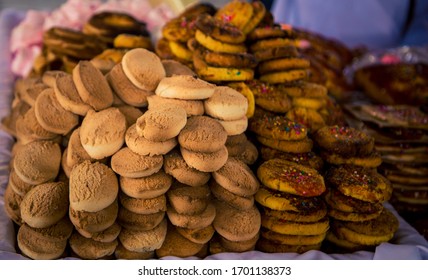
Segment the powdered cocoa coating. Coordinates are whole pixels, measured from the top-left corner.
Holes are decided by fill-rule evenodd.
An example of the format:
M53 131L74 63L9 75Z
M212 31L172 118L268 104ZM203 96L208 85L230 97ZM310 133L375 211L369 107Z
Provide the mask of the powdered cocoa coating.
M191 186L195 187L197 186L201 186L207 183L211 177L211 173L207 172L203 172L189 166L183 158L181 154L178 150L173 150L164 156L164 163L163 167L166 173L172 175L175 179L181 183Z
M25 182L31 184L40 184L54 179L57 175L59 171L61 159L61 151L59 145L51 141L35 141L22 146L16 153L13 162L14 169L18 176Z
M168 207L167 214L169 219L173 225L184 228L195 229L208 226L212 223L216 215L216 209L213 203L209 203L204 211L195 215L181 214L175 211L174 207Z
M69 111L81 116L85 116L88 111L93 108L90 105L85 103L80 96L75 85L73 81L72 75L68 74L64 74L64 75L57 77L53 87L56 98L63 108Z
M23 224L22 227L27 227L32 231L32 235L40 239L45 239L47 242L52 241L64 241L66 242L71 235L74 228L67 215L65 217L53 225L48 227L42 228L33 228L26 224Z
M211 117L229 121L233 120L237 120L245 116L248 108L248 101L244 95L234 89L230 87L224 86L217 86L212 96L204 101L205 113Z
M89 161L85 161L80 164L75 166L71 172L69 181L70 187L69 195L70 199L70 205L73 209L78 211L97 212L111 205L117 197L119 186L116 174L105 164L97 162L92 163Z
M192 151L208 153L217 151L221 149L225 145L227 138L227 133L223 127L219 122L212 118L207 116L193 116L188 119L185 127L181 131L178 136L178 140L180 145L185 148Z
M74 67L72 74L73 80L80 96L83 101L91 106L95 110L97 111L105 109L111 106L113 102L113 94L111 89L106 79L99 69L98 69L89 61L79 61L76 67Z
M221 186L214 180L210 180L209 184L211 191L215 198L219 200L227 203L233 207L238 208L236 209L246 210L250 208L254 205L254 197L253 195L249 196L240 196L233 193L227 190Z
M29 228L31 227L21 226L18 231L17 236L17 244L23 254L32 259L39 260L51 260L59 258L64 252L67 245L67 240L59 241L51 240L49 241L44 238L40 238Z
M35 186L35 185L24 182L16 173L13 169L10 171L9 178L9 185L17 195L22 196L23 196Z
M195 243L187 239L177 232L174 225L168 224L167 233L164 241L161 247L155 251L158 258L160 258L168 256L172 256L184 258L196 255L203 247L205 245L201 244Z
M37 120L34 107L32 107L24 114L18 117L16 121L16 135L24 144L34 140L49 140L53 139L59 135L49 131L43 128Z
M118 214L119 206L118 202L116 199L111 205L99 211L95 212L80 211L74 210L71 206L69 209L69 215L70 219L74 226L88 232L100 232L105 230L114 224Z
M141 117L137 119L136 126L137 133L142 136L151 141L165 141L172 138L177 136L186 124L187 120L187 114L185 110L181 107L173 105L169 106L165 105L161 107L156 107L149 110L144 113Z
M166 196L163 194L157 197L153 198L143 199L137 198L133 198L129 196L122 192L120 192L119 195L120 202L122 207L124 207L130 211L139 214L151 214L156 213L161 211L165 212L167 209L166 204Z
M136 252L150 252L160 248L164 242L167 232L167 219L164 218L156 227L150 230L135 230L123 229L119 235L119 239L122 245L128 250Z
M131 197L138 198L153 198L163 194L167 192L170 187L172 183L172 177L164 172L165 171L161 170L151 175L146 177L136 178L120 177L120 187L122 191L126 194Z
M205 172L214 172L218 170L227 162L228 156L227 148L224 145L221 149L215 152L208 153L196 152L191 151L181 147L180 150L184 160L185 160L188 165L200 171Z
M118 223L124 228L131 230L150 230L154 228L161 223L165 216L165 212L161 211L156 213L150 214L138 214L134 212L130 211L123 207L119 209L118 219Z
M260 184L256 176L250 168L245 163L238 159L233 157L229 157L223 167L216 171L212 175L217 183L229 191L237 195L244 196L249 196L253 195L258 191Z
M21 211L21 216L24 222L31 226L31 227L40 228L48 227L53 225L63 218L67 213L69 204L68 197L68 186L62 182L53 182L51 183L45 183L36 186L25 195L20 205Z
M109 72L106 76L108 82L111 87L120 99L127 104L138 107L147 107L148 102L147 97L154 94L154 92L146 90L139 88L132 83L127 77L123 71L122 64L118 62Z
M113 107L97 112L90 110L82 121L80 132L80 138L82 145L91 157L97 159L101 159L112 155L121 148L124 142L127 126L125 116L116 108Z
M163 155L167 153L175 147L178 143L177 138L175 137L169 139L164 141L152 141L147 139L143 136L140 136L137 132L135 123L127 130L125 137L125 142L128 148L135 153L142 155L154 156L157 155Z
M82 229L76 227L76 229L82 236L86 238L90 238L96 241L103 242L113 242L118 236L122 228L119 224L115 222L115 223L106 229L102 231L98 232L89 232Z
M215 203L216 212L216 216L213 222L213 226L218 233L227 239L231 241L242 241L249 240L255 236L259 232L261 225L261 216L259 210L254 206L247 210L240 210L230 206L226 203L216 200Z
M149 110L157 107L161 107L167 105L179 106L183 108L186 112L187 113L187 117L198 115L203 115L204 113L204 105L203 101L199 100L191 100L171 98L162 97L158 95L152 95L147 98L148 102L148 108Z
M70 238L69 241L70 246L74 253L78 255L81 259L92 259L90 260L100 259L104 257L109 256L113 254L118 244L117 240L110 242L102 242L96 241L92 239L84 237L77 232L74 232Z
M163 159L162 155L148 156L140 155L131 151L128 147L124 147L113 155L111 159L111 166L114 171L118 174L124 177L128 177L135 178L149 176L159 171L162 167L163 163Z
M170 189L168 190L167 195L169 203L174 209L177 213L181 214L190 215L196 215L201 213L205 210L208 205L211 192L208 186L204 185L195 187L189 186L178 182L174 182Z
M154 91L158 85L162 78L164 78L166 73L162 64L159 57L154 53L145 49L141 48L137 48L129 51L123 56L121 63L125 74L135 86L144 90L150 91Z
M50 132L65 135L71 131L79 122L79 116L65 109L61 105L58 101L52 88L48 88L39 94L34 105L34 112L36 116L37 120L43 128Z

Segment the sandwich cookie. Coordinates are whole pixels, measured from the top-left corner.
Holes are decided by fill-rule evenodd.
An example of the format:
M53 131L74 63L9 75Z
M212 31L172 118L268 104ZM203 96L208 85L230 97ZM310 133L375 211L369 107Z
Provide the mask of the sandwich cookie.
M61 157L61 151L59 145L51 141L35 141L22 146L16 153L13 162L13 167L16 173L25 183L35 185L44 183L55 179L59 172Z
M149 140L143 136L141 136L137 131L137 126L138 125L134 124L128 128L125 137L125 142L127 146L131 151L140 155L147 156L165 155L173 149L178 143L177 138L173 137L164 141L153 141Z
M156 107L149 110L144 113L141 117L137 119L136 126L137 133L148 140L153 141L165 141L170 139L176 137L185 126L187 122L187 114L185 110L181 107L177 106L164 106L162 107Z
M111 159L111 168L118 174L123 177L137 178L149 176L159 171L162 167L163 163L163 159L162 155L150 156L140 155L131 151L128 147L124 147L114 154Z
M97 111L105 109L111 106L113 102L113 94L111 89L106 79L99 69L98 69L89 61L80 61L73 70L72 75L74 83L79 94L81 98L86 104L90 105L93 109Z
M148 199L157 197L167 192L171 185L173 179L170 175L166 173L162 169L157 172L151 175L145 177L137 178L132 178L120 176L119 180L121 190L126 194L131 197L141 199Z
M172 98L190 100L202 100L211 97L214 93L216 85L205 81L196 77L188 75L177 75L169 77L163 78L159 83L155 91L156 94L162 97L168 98Z
M46 183L38 185L31 189L24 197L20 205L21 213L21 217L24 222L30 226L36 228L43 228L51 226L58 222L67 214L69 202L68 201L68 188L66 184L61 182L54 182L50 183Z
M144 90L149 91L154 91L157 89L158 85L163 78L165 78L166 73L164 68L159 57L154 53L148 50L141 48L134 48L136 49L129 50L123 57L121 62L123 71L128 79L137 87Z
M201 186L207 183L211 177L211 174L207 172L203 172L189 166L184 159L181 154L178 150L173 150L164 156L164 161L163 168L165 172L175 178L180 183L194 187Z
M104 164L98 162L92 163L89 161L84 161L73 168L70 174L69 185L69 191L70 207L77 211L97 212L102 210L111 205L117 198L119 187L116 175L111 168Z
M85 103L80 96L78 91L74 83L72 75L68 74L64 72L64 74L57 77L52 87L54 90L55 96L58 101L63 108L73 113L81 116L85 116L88 111L93 108L89 104Z

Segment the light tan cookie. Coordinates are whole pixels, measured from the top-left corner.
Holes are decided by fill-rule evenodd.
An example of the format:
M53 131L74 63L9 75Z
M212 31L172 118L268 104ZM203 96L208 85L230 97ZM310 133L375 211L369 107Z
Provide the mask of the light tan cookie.
M80 211L97 212L111 205L116 200L119 188L117 177L113 170L106 165L98 162L92 163L89 161L84 161L73 168L70 174L69 187L69 192L70 206L75 210Z
M95 159L102 159L112 155L118 151L121 148L125 141L125 135L127 126L125 116L116 108L112 107L98 112L92 111L94 110L89 111L83 120L80 129L80 137L82 145L90 156Z
M226 131L228 136L236 135L244 133L247 129L248 125L248 118L245 116L237 120L227 121L218 119L218 122L223 126Z
M210 224L210 225L196 229L192 229L179 227L176 227L177 232L190 241L199 244L205 244L209 242L213 236L215 232L215 231L214 227Z
M169 204L176 212L180 214L191 215L197 215L203 212L207 207L209 202L211 191L207 185L203 185L195 187L182 184L178 182L174 182L167 193Z
M119 235L119 239L122 245L128 250L134 252L151 252L161 247L165 239L167 232L167 220L163 219L159 225L154 228L150 230L135 230L123 229Z
M196 152L180 147L181 155L182 153L183 158L189 166L203 172L214 172L218 170L227 162L228 156L227 148L224 146L215 152L206 153L200 152Z
M161 61L164 68L165 69L166 77L170 77L176 75L186 75L193 76L197 75L193 72L194 71L184 64L178 61L170 59L165 59Z
M122 227L116 222L114 222L111 226L104 230L99 232L89 232L84 230L80 228L75 227L76 231L78 231L82 236L86 238L90 238L96 241L103 242L112 242L117 239L121 231Z
M151 214L156 213L162 211L166 211L167 201L166 196L163 194L159 196L152 198L145 199L143 198L134 198L127 195L123 192L119 192L119 200L122 207L124 207L130 211L139 214Z
M181 147L194 152L210 153L218 151L223 148L227 139L227 133L222 125L216 120L210 117L206 116L193 116L187 120L185 127L181 130L178 136L178 140Z
M56 98L63 108L73 113L81 116L85 116L87 112L91 109L91 106L83 101L78 92L73 80L72 75L68 74L63 74L65 75L58 76L55 81L53 88L55 93Z
M141 48L137 48L129 51L124 55L121 62L122 64L123 71L130 81L136 86L141 89L149 91L153 91L157 88L160 81L164 78L166 74L163 66L159 57L154 53L148 50Z
M59 135L55 133L50 132L43 128L37 120L35 113L34 107L29 109L23 114L18 116L16 120L15 127L15 131L13 135L23 144L26 144L33 141L44 140L49 140L56 141Z
M170 187L172 183L173 178L167 174L161 169L157 172L149 176L138 178L130 178L121 176L119 179L120 183L120 187L123 192L129 196L135 198L147 199L156 197L163 194L167 192Z
M201 186L207 183L211 177L211 174L207 172L203 172L189 166L183 158L179 150L174 150L164 156L164 163L163 168L167 174L169 174L175 178L179 182L187 185L196 187L197 186Z
M165 218L165 212L163 211L151 214L138 214L128 210L122 206L119 210L117 222L124 228L130 230L144 231L145 230L151 230L158 226Z
M67 147L66 165L70 167L71 168L76 165L81 163L86 160L88 160L92 162L95 161L87 152L82 145L80 138L80 127L79 127L74 130L73 131L69 139Z
M6 214L15 224L19 225L23 224L23 222L21 218L20 207L23 197L15 193L11 187L7 186L4 193L4 206L6 213Z
M216 209L213 203L208 203L208 204L204 211L198 214L193 215L181 214L175 211L175 209L171 207L168 207L167 214L169 219L174 226L192 229L196 229L209 226L211 224L212 224L216 215Z
M92 259L90 260L101 259L113 255L118 244L117 240L110 242L102 242L96 241L90 238L86 238L81 235L77 232L74 232L70 238L69 241L70 246L73 252L81 258L84 259Z
M215 198L216 198L221 201L225 202L234 207L238 209L245 210L249 209L250 208L254 205L254 197L253 195L249 196L240 196L233 193L229 191L220 185L214 180L210 180L209 184L211 191Z
M209 83L201 79L192 76L186 75L176 75L171 77L167 77L161 80L158 86L155 91L156 94L162 97L169 98L183 99L190 100L202 100L211 97L214 93L216 87L215 84Z
M24 197L20 205L21 213L21 217L24 222L34 228L42 228L51 226L58 222L67 214L68 208L68 190L67 185L61 182L55 182L51 183L46 183L38 185L31 189Z
M144 260L153 259L155 255L155 251L143 252L136 252L130 251L127 249L119 242L118 246L117 246L114 254L115 254L116 259L121 260L123 259L128 260Z
M185 110L181 107L177 106L164 106L162 107L156 107L149 110L144 113L141 117L137 119L136 126L137 133L147 139L151 141L165 141L170 139L176 137L185 126L187 122L187 114Z
M148 97L148 108L149 110L156 107L162 107L166 105L176 105L181 107L184 108L187 114L187 117L198 115L203 115L205 111L204 108L204 104L202 100L187 100L183 99L171 98L162 97L158 95L155 94Z
M146 156L137 154L131 151L128 147L124 147L114 154L111 159L111 166L114 171L118 174L124 177L136 178L149 176L157 172L162 168L163 162L163 158L161 155L153 156Z
M75 210L71 207L69 209L69 217L74 226L86 232L94 233L103 231L113 225L117 217L119 206L117 199L112 204L101 210L96 212L79 211Z
M111 89L106 79L101 72L91 62L87 61L80 61L74 69L72 74L73 80L80 97L85 103L90 105L94 110L102 110L107 108L111 106L113 102L113 94Z
M23 197L24 195L34 187L37 185L29 184L27 183L20 178L13 169L10 172L9 176L8 187L12 188L13 191L18 195Z
M248 107L248 101L242 94L230 87L224 86L217 86L214 91L213 95L204 101L205 113L211 117L227 121L237 120L243 118L246 114Z

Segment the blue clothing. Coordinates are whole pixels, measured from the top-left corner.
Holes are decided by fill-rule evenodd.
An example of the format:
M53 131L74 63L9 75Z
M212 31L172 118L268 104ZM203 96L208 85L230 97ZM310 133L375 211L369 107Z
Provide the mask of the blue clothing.
M416 0L412 1L398 0L279 0L273 2L271 10L276 23L285 23L324 35L324 36L337 39L352 48L363 45L370 49L383 49L406 45L419 46L428 45L428 0ZM409 14L412 18L408 19Z

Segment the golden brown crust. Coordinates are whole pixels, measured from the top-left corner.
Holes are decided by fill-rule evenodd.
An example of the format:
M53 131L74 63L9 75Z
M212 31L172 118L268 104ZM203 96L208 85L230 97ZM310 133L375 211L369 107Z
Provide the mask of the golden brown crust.
M287 94L280 91L273 85L257 80L252 80L245 83L250 89L253 93L256 105L264 110L276 113L284 113L288 112L291 108L291 101Z
M293 106L286 114L286 117L307 127L310 131L312 133L318 130L326 125L324 119L319 112L313 109Z
M292 69L294 70L282 71L278 71L264 74L259 77L260 80L266 82L274 84L288 83L302 80L306 78L308 74L306 69Z
M321 155L321 156L324 160L330 164L339 165L345 164L354 165L360 166L368 168L375 168L381 165L382 161L381 155L379 153L375 152L369 155L362 157L345 157L338 154L336 154L328 152L323 152L322 150Z
M313 141L309 138L307 137L303 139L299 140L279 140L268 138L261 136L257 135L256 137L259 142L263 145L267 146L271 148L279 150L283 152L298 153L306 153L311 151L313 146Z
M383 208L382 203L374 203L361 200L342 194L338 189L330 188L326 194L325 199L326 203L328 204L330 208L338 210L344 212L369 213L379 213Z
M312 245L297 245L279 244L271 241L262 237L258 241L256 247L259 250L263 252L270 253L295 253L302 254L308 251L313 250L320 250L321 246L321 243L316 244Z
M289 45L291 46L286 46L271 48L262 49L254 52L252 52L257 60L258 62L273 60L271 59L276 59L290 57L297 57L299 54L296 47Z
M293 57L289 58L278 58L266 61L260 62L257 68L258 73L261 75L268 73L287 70L296 69L305 69L310 67L310 62L307 60L302 58L296 57Z
M285 152L262 145L260 148L260 152L262 160L266 161L275 158L279 158L294 162L300 164L313 168L319 171L321 171L324 164L322 158L313 152L301 153L291 153Z
M257 61L253 55L249 53L230 53L214 52L204 48L200 47L201 48L197 50L201 57L206 63L208 65L217 67L244 68L255 68L257 64Z
M231 23L225 22L219 19L214 17L207 14L202 14L197 17L195 22L196 28L200 30L205 34L210 36L222 42L234 44L239 44L244 42L246 38L245 34L237 27Z
M321 243L325 238L327 232L319 234L313 235L295 235L283 234L272 231L262 227L261 233L261 237L270 241L277 244L290 245L317 245Z
M288 221L299 222L316 222L326 217L327 213L327 206L324 202L319 203L317 208L312 209L305 211L275 210L271 209L267 207L261 207L261 211L262 215Z
M216 18L224 22L232 24L236 26L240 29L243 30L246 25L251 19L254 13L254 7L248 2L239 0L237 1L231 1L218 9L214 16Z

